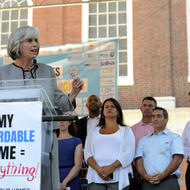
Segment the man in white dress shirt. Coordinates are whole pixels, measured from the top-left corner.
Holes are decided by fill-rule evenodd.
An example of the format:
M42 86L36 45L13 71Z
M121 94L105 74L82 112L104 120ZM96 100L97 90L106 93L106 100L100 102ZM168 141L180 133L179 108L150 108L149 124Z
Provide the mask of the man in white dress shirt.
M101 109L102 104L98 96L97 96L93 94L88 97L86 105L87 109L88 109L89 115L82 118L76 122L77 128L77 136L82 140L83 146L84 147L85 142L87 134L88 134L90 130L91 130L95 127L96 127L99 122L100 111Z
M87 135L88 134L90 130L94 129L98 124L99 122L100 112L102 104L98 96L97 96L93 94L88 97L86 105L87 108L89 113L88 116L86 116L80 119L76 122L77 128L77 136L81 139L83 144L83 149L84 147ZM86 176L88 165L83 160L82 169L80 173L80 174L82 186L82 190L88 190Z

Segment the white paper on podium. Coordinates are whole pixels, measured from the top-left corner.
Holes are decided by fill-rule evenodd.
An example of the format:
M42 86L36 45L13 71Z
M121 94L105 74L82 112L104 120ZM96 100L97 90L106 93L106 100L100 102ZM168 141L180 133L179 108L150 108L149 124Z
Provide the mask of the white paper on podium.
M0 103L0 187L2 190L13 189L40 190L41 158L41 129L42 107L42 102L38 101L33 102L14 102Z

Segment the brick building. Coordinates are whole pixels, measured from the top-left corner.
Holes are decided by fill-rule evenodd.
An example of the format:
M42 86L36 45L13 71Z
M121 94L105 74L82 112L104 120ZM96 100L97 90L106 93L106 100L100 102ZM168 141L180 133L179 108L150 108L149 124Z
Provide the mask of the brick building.
M188 29L187 22L188 18L186 0L139 0L115 1L111 0L103 1L89 1L89 3L84 3L80 0L69 0L71 1L51 0L42 1L34 0L17 0L17 6L30 6L26 15L28 19L27 23L38 27L40 31L40 42L41 46L48 46L82 42L87 41L116 38L119 38L119 65L118 94L120 103L124 109L131 109L138 108L140 100L145 96L150 95L156 97L174 97L176 102L176 107L186 107L187 103L187 94L190 90L188 76L190 67L188 61ZM1 34L1 47L3 48L2 42L3 39L2 34L6 35L12 30L8 29ZM6 8L5 1L0 0L2 8ZM0 23L2 32L4 22L2 18ZM2 9L1 16L7 11ZM22 10L17 10L21 16ZM18 25L22 25L20 15L20 20ZM53 6L56 4L60 4L60 6ZM9 13L15 10L9 10Z

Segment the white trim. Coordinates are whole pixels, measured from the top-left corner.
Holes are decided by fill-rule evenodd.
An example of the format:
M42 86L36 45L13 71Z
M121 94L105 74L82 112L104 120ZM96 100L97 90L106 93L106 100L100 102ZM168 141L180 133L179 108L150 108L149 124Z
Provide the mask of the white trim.
M134 85L133 64L133 23L132 25L133 21L132 0L128 0L127 3L127 43L128 57L127 55L128 61L128 76L125 77L123 76L118 77L118 85L121 86L130 85Z
M89 17L86 15L88 15L89 7L87 3L85 4L83 4L82 7L82 25L81 30L82 30L81 34L82 32L82 38L81 36L82 42L88 42L88 29Z
M27 16L28 17L23 20L26 20L27 24L27 25L32 26L33 22L33 8L28 8L27 11L28 11ZM32 0L22 0L27 3L28 6L32 6L33 4ZM10 35L10 28L11 20L9 20L9 32L8 30L7 34ZM2 49L1 39L2 33L0 36L0 49ZM22 21L18 18L17 21L18 24ZM16 0L18 5L18 7L20 7L19 6L21 2L18 2L18 0ZM0 26L0 30L1 32L2 23L1 21ZM18 12L20 15L20 9L18 8ZM13 2L11 0L7 0L11 3ZM13 11L11 9L10 8L9 12ZM6 45L3 45L3 47L4 49ZM0 11L1 13L2 15L2 11Z
M28 25L31 26L33 25L33 8L29 8L28 11ZM28 5L30 6L34 5L33 4L32 0L27 0Z
M166 109L175 109L176 107L176 97L170 96L165 96L163 97L153 97L155 98L157 102L157 106L162 107Z
M133 62L133 12L132 8L133 2L132 0L127 0L127 49L128 53L127 58L128 64L128 76L122 76L118 77L118 84L119 86L134 85ZM88 18L89 5L87 4L83 4L82 7L82 28L81 26L82 33L82 37L81 35L82 42L87 42L88 40L88 32L89 16ZM108 39L110 39L109 37Z
M188 56L188 82L190 82L190 22L189 24L190 20L190 4L189 0L186 0L186 16L187 20L186 18L187 28L187 46L188 54L187 52Z

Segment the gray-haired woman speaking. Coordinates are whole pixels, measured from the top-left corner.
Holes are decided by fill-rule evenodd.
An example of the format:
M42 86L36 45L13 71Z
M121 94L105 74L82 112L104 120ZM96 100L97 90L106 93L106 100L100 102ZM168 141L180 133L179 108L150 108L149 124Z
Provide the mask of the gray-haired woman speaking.
M53 105L59 107L63 112L68 111L73 111L74 109L72 103L82 88L83 84L82 80L77 77L73 78L72 84L73 88L69 96L65 95L57 86L56 80L56 76L54 72L52 67L45 64L35 62L38 55L40 46L38 39L39 33L37 27L25 26L16 29L9 37L7 51L9 56L14 60L12 64L5 65L0 68L0 81L7 80L15 80L23 82L24 81L32 81L32 79L39 79L38 81L40 84L43 83L42 85L48 96ZM57 143L55 135L54 142L54 149L55 153L54 153L53 166L54 171L52 175L53 179L53 189L57 189L61 187L59 187L59 177L55 176L59 176L58 165L58 158L56 157L58 154L58 150ZM42 148L44 146L44 152L48 152L48 153L52 151L52 147L50 143L44 135L44 132L41 138L46 140L42 140ZM49 188L49 181L46 177L42 178L43 183L46 183L47 188L44 187L40 189L43 190ZM48 165L43 167L45 168L43 173L50 175L50 166ZM45 155L42 159L46 160ZM49 155L47 157L48 161L49 161ZM18 81L18 85L20 84Z
M14 61L13 63L0 67L0 80L6 80L29 79L55 79L56 77L52 67L45 64L36 63L36 58L38 55L40 46L38 41L39 33L36 27L29 26L25 26L16 29L10 36L8 42L7 50L8 54ZM57 86L55 82L50 86L46 85L47 89L48 95L53 104L54 105L60 107L64 111L72 111L73 109L72 103L82 88L83 84L82 80L77 77L73 79L72 85L73 87L69 96L65 95Z

